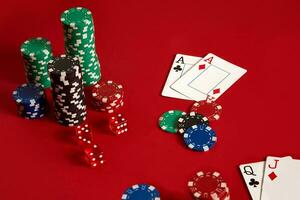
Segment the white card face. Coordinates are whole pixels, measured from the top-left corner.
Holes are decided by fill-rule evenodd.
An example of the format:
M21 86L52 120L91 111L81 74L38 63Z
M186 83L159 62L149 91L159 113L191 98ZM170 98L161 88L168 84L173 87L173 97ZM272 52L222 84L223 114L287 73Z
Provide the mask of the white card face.
M286 179L287 181L287 185L288 189L287 191L288 195L287 196L289 195L295 197L292 199L296 199L296 198L300 199L299 196L300 177L300 160L294 160L292 159L287 161L287 171L288 171Z
M294 188L293 184L294 184L292 180L295 180L291 177L294 176L290 174L292 170L290 169L294 160L289 157L280 158L278 157L273 157L269 156L266 160L265 168L264 172L263 185L261 196L261 200L290 200L297 199L299 195L299 186L297 184L298 189ZM298 171L298 179L300 177ZM300 184L299 179L298 182ZM298 170L299 172L299 167Z
M184 74L191 69L192 66L203 58L199 57L198 57L181 54L177 54L175 57L175 58L171 67L168 77L166 81L162 92L162 96L170 97L175 98L182 99L191 100L190 98L185 96L179 92L174 90L171 87L170 89L170 85L178 79Z
M260 161L262 162L258 162L245 164L240 165L240 170L244 179L245 183L252 198L252 200L260 200L262 185L264 168L265 164L265 161Z
M215 55L210 53L198 62L186 73L183 76L173 83L170 87L180 93L196 101L205 100L208 95L216 99L219 97L232 85L242 76L246 73L246 70L226 61Z

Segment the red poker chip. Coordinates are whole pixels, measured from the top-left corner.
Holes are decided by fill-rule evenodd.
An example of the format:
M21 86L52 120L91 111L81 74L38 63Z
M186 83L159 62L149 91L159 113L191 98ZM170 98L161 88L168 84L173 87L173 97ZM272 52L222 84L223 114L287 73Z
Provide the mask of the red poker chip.
M122 100L118 102L113 105L105 104L99 104L99 102L92 102L92 104L96 110L109 113L113 113L117 110L124 106L124 104L123 100Z
M229 198L229 190L226 182L221 177L219 172L205 172L201 171L196 174L196 175L192 180L188 182L188 186L190 190L194 197L198 199L209 200L217 200L215 199L221 200L225 200Z
M110 103L103 103L99 101L92 101L93 105L95 105L97 107L104 107L104 108L108 107L106 108L115 107L118 105L123 102L123 98L121 99L120 99L117 101Z
M100 108L100 111L109 113L109 114L113 113L117 111L122 107L123 107L124 103L125 102L122 102L116 106L109 109L110 108Z
M112 81L105 81L107 82L102 82L95 85L92 90L92 96L94 99L99 101L103 103L112 103L123 97L124 91L122 85L115 83Z
M191 112L195 112L203 115L207 117L209 121L215 121L219 119L222 111L222 106L217 103L214 101L210 99L207 99L202 101L196 102L194 103L191 108Z

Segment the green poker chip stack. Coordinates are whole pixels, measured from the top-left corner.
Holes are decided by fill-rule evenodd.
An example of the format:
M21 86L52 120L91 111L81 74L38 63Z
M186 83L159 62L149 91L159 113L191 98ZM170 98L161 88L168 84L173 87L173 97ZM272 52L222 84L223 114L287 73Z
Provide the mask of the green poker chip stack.
M52 58L53 54L52 53L51 43L46 39L45 38L37 37L38 38L33 38L25 41L21 46L21 53L23 57L26 77L28 83L30 83L37 84L35 83L41 84L43 88L49 88L51 84L50 79L48 73L48 69L47 65L48 63Z
M83 78L83 82L85 86L95 85L99 81L101 77L100 68L100 63L97 55L95 46L94 27L92 15L88 9L80 7L76 7L67 10L63 12L61 16L61 21L63 26L64 32L65 48L67 55L75 56L79 58L82 69Z

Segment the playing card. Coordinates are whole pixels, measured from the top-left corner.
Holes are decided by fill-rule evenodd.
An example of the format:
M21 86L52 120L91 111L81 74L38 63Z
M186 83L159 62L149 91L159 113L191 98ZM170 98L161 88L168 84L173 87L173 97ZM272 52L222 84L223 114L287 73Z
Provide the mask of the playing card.
M261 196L261 192L262 188L264 171L265 165L265 161L260 161L262 162L256 162L252 163L242 164L239 166L240 170L245 182L249 192L252 198L252 200L260 200ZM290 155L289 157L283 157L285 158L289 158L291 159Z
M245 164L240 165L240 170L241 172L247 187L250 194L252 198L252 200L260 200L262 184L263 176L265 161L260 161L262 162L258 162Z
M295 186L299 188L300 180L299 172L296 173L295 171L291 170L291 168L296 168L297 164L292 165L295 161L289 157L282 158L269 156L266 160L264 173L262 190L261 195L261 200L292 200L297 199L298 193L299 193L293 184L297 183L299 184ZM299 180L294 180L292 176L296 176ZM298 172L299 170L300 168L298 168Z
M171 85L170 87L180 93L196 101L205 100L208 95L216 99L219 97L232 85L242 76L246 73L246 70L233 64L228 62L213 54L211 52L198 62L188 71L180 78Z
M288 172L286 177L286 187L287 191L285 195L285 198L288 199L300 199L299 196L300 177L300 160L290 159L292 160L288 160L286 164L287 166L287 170Z
M162 92L162 96L177 98L182 99L191 100L191 99L176 91L171 88L170 87L171 84L178 79L184 74L196 63L202 59L201 57L198 57L181 54L177 54L175 57L175 58L171 67L168 77L166 81Z

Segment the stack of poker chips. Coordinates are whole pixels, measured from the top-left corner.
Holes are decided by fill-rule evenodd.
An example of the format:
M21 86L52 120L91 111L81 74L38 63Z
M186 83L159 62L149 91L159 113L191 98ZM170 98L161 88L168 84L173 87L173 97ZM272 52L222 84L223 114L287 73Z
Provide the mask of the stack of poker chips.
M86 111L85 97L83 88L82 79L81 69L80 64L78 58L70 56L64 55L60 55L62 56L54 57L48 64L49 73L51 81L52 96L53 98L56 116L59 123L66 126L74 126L79 124L86 119L87 112Z
M15 91L13 91L13 97L15 101L17 106L17 110L20 115L21 116L27 119L36 119L40 118L44 116L47 110L47 103L45 94L43 88L40 84L34 84L28 83L30 84L24 84L18 87L17 87Z
M230 196L229 189L227 184L222 177L220 173L215 171L209 172L199 171L188 183L188 187L194 199L207 200L230 200Z
M25 66L25 71L27 82L32 83L37 83L41 84L43 88L49 88L50 86L50 81L48 73L47 65L48 63L52 58L52 50L50 42L46 39L39 37L35 38L33 38L25 41L21 46L21 54L22 54Z
M124 91L122 85L115 83L112 81L107 81L105 82L101 82L92 87L92 103L96 110L97 110L108 113L113 113L121 108L124 104L123 97L124 99Z
M72 8L63 12L61 16L61 20L63 27L64 31L65 49L68 55L75 56L79 58L82 69L83 78L83 82L85 86L95 85L99 81L101 77L100 68L100 63L97 55L95 46L94 27L92 15L90 11L86 8L76 7L77 8Z

